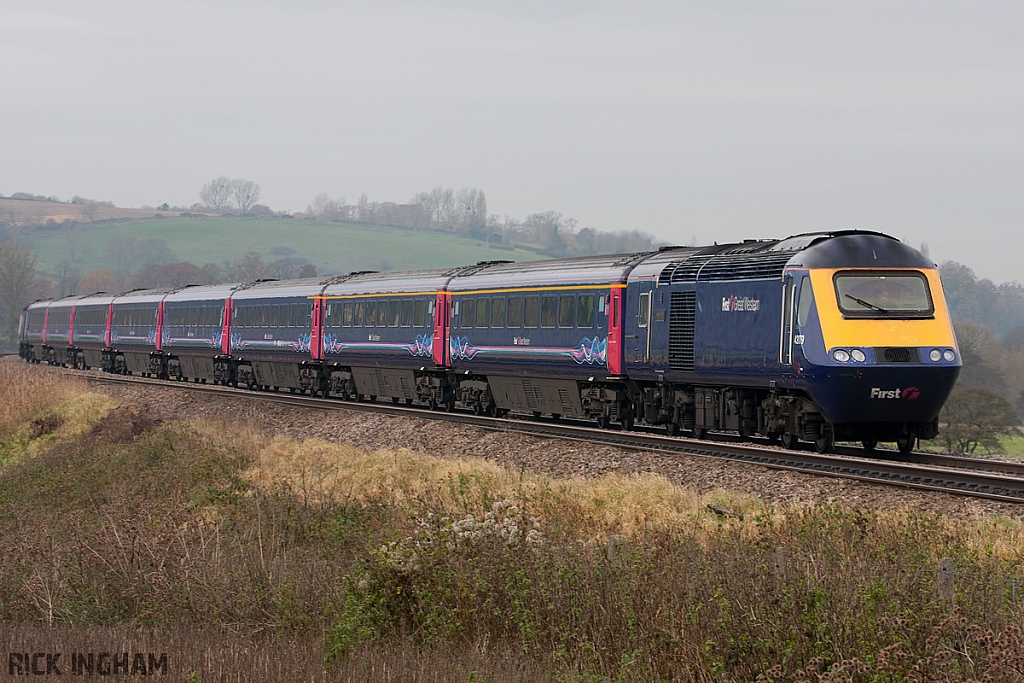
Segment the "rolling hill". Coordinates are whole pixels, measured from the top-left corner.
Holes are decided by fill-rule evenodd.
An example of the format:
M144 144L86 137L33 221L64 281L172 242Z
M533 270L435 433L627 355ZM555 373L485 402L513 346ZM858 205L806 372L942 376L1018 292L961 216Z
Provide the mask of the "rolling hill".
M149 219L129 218L88 223L56 223L7 229L7 235L31 244L38 256L38 269L50 272L60 261L70 260L82 272L98 268L114 268L124 263L126 246L137 240L156 238L165 242L171 254L164 253L164 262L187 261L198 265L238 260L248 252L258 252L267 262L286 257L301 263L314 263L319 274L344 273L359 270L398 270L448 266L503 259L519 261L536 260L545 257L528 249L497 246L447 233L351 223L326 223L290 218L264 218L189 216L154 217L151 211Z

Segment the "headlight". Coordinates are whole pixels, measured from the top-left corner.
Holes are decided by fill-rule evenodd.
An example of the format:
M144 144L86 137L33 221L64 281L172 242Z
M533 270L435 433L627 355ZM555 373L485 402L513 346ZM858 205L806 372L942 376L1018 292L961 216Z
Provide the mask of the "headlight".
M942 352L938 349L934 349L930 352L929 357L932 362L937 362L941 360L943 356Z
M850 354L846 351L842 349L837 349L832 354L834 359L839 362L847 362L850 358Z
M853 349L850 354L853 360L857 362L865 362L866 358L865 354L859 349Z
M948 362L953 362L956 358L956 353L952 350L947 350L942 354L944 359Z

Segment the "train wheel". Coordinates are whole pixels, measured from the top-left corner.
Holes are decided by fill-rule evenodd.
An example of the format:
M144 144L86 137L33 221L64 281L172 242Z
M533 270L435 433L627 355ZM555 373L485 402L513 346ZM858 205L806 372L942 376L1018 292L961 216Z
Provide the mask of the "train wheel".
M916 438L912 435L905 435L897 438L896 444L899 451L902 455L907 455L911 453L916 443Z
M665 424L665 430L667 435L671 437L677 435L679 431L678 425L673 421L671 421Z
M438 405L437 401L433 398L428 399L428 409L432 411L437 411L438 409Z
M455 409L455 401L454 397L450 397L445 401L444 406L444 410L447 412L453 412Z
M610 422L608 416L603 415L596 418L597 424L600 429L608 429Z
M875 451L878 443L878 438L873 437L862 440L862 445L863 449L867 452L871 452Z
M825 454L829 453L833 450L834 444L834 439L830 430L815 440L815 448L818 453Z
M392 397L392 403L394 404L398 404L400 400L400 398L398 397Z
M700 426L695 426L693 429L693 435L695 439L703 440L703 439L707 438L707 431L706 427Z
M479 416L483 415L484 411L484 406L478 402L473 404L473 411L475 415Z
M796 450L799 443L798 437L794 434L785 431L781 436L781 443L783 447L789 450Z
M414 400L411 398L406 398L405 401L405 405L409 406L413 404Z
M631 431L634 426L634 419L631 414L628 416L624 416L620 421L621 426L624 431Z

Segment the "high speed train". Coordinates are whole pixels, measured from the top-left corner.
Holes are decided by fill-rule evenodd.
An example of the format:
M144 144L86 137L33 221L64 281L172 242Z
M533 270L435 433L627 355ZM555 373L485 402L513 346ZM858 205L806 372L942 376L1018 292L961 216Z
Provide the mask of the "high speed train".
M670 435L684 430L701 439L709 432L759 434L793 448L802 440L827 453L836 440L861 442L870 450L880 441L894 442L903 453L938 433L938 415L960 372L961 360L936 266L919 252L887 235L862 231L840 231L699 247L672 247L653 252L516 263L495 261L463 267L392 273L362 272L321 279L257 282L90 295L35 302L25 309L19 326L20 354L25 360L247 387L254 390L281 389L354 400L387 399L451 410L458 405L491 415L513 411L589 420L607 426L661 425Z

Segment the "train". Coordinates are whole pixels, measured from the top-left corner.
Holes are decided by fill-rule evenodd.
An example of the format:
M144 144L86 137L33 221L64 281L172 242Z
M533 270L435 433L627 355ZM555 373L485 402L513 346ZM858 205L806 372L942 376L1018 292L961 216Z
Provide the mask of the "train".
M28 361L262 390L284 390L347 400L388 400L452 411L458 407L493 416L520 413L591 421L601 428L630 429L642 424L705 439L713 431L759 436L792 448L809 441L820 452L831 452L836 441L861 442L869 452L880 442L894 442L901 453L938 434L938 414L960 374L961 359L936 266L918 251L885 234L867 231L832 231L697 247L664 247L659 251L527 262L489 261L467 266L403 272L355 272L341 276L82 295L31 303L19 321L19 354Z

